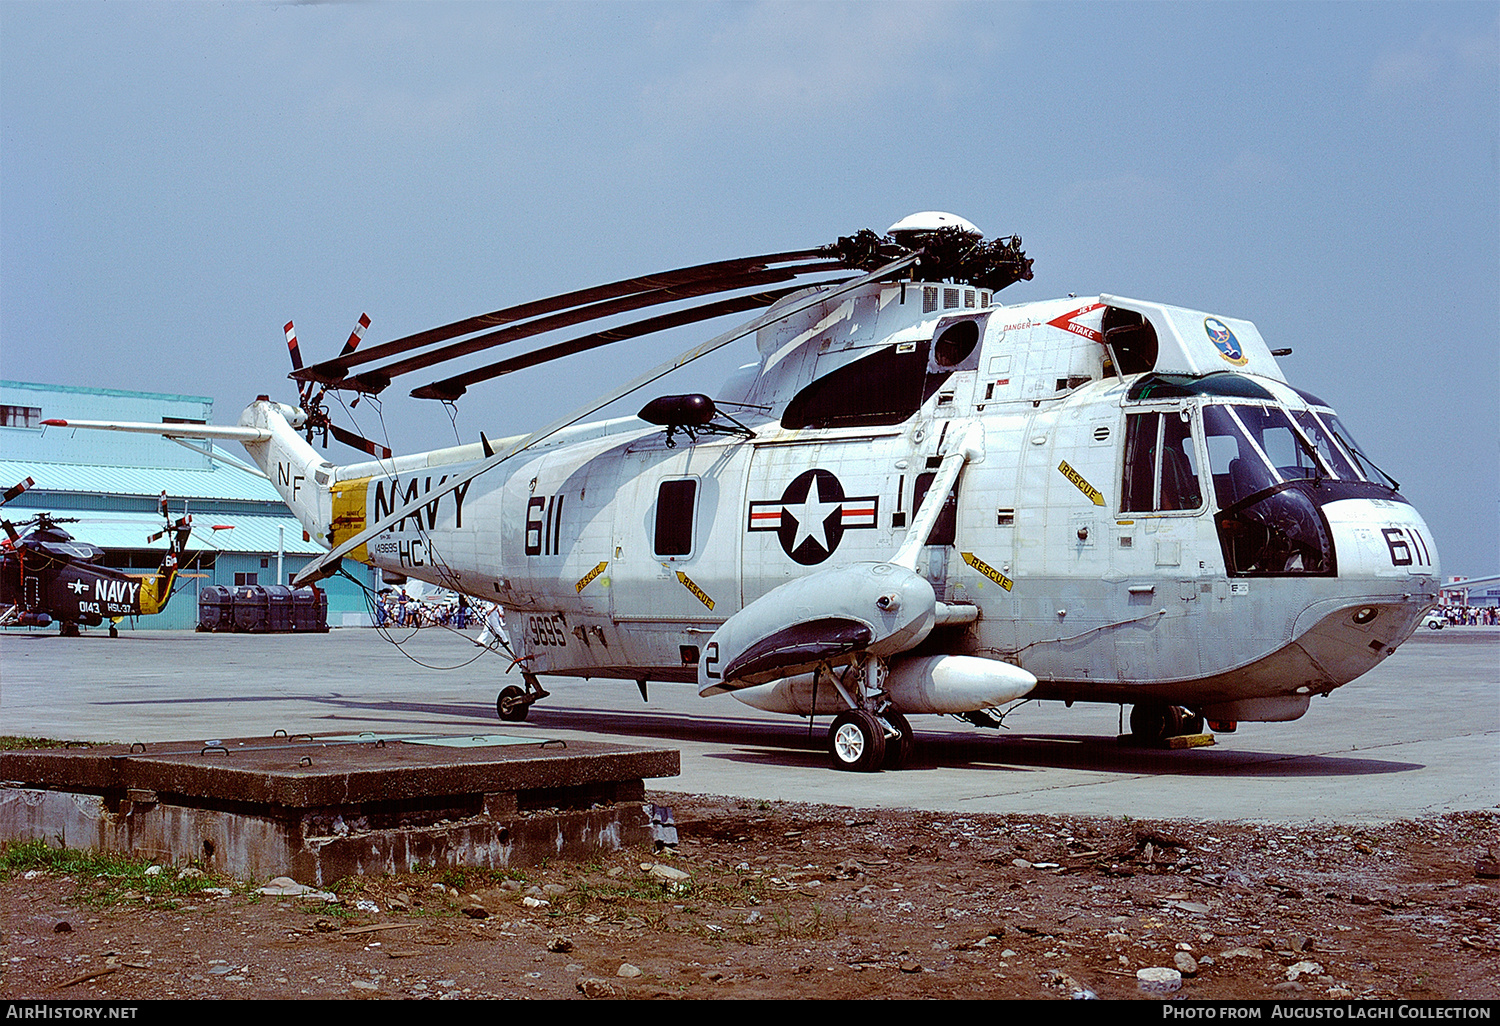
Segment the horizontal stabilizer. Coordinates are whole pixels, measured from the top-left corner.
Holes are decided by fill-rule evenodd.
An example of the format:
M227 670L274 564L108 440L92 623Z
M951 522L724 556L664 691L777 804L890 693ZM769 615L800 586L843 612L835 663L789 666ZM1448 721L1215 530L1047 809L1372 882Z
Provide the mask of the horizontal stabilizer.
M201 424L166 423L143 423L63 419L49 419L41 421L44 426L78 429L105 430L149 434L172 438L195 438L246 442L265 441L271 439L271 432L267 429L238 426L221 426Z

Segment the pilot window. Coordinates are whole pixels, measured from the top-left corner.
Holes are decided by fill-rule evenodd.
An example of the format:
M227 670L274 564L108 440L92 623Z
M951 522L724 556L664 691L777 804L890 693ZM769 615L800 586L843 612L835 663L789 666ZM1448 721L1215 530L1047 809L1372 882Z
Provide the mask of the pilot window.
M1184 420L1178 411L1132 414L1127 417L1121 512L1160 512L1198 509L1202 504L1197 455L1190 420Z
M1336 572L1334 547L1327 524L1314 501L1294 483L1328 473L1309 452L1322 444L1317 440L1304 447L1299 441L1284 410L1256 405L1208 405L1203 410L1205 435L1217 505L1216 523L1228 572L1233 576L1329 575Z
M697 481L692 479L662 481L658 491L654 535L654 551L657 556L682 556L692 553L694 515Z

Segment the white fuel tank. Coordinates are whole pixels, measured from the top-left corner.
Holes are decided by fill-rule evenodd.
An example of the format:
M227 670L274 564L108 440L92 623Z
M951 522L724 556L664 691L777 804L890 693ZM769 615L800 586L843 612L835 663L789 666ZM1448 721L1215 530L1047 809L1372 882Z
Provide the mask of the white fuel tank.
M959 713L1000 706L1028 695L1037 682L1032 674L1011 664L978 657L958 655L934 655L900 660L892 665L886 683L894 707L902 713ZM770 683L733 691L736 698L750 706L772 712L797 715L838 713L847 707L834 689L825 682L817 686L815 711L813 674L802 674Z

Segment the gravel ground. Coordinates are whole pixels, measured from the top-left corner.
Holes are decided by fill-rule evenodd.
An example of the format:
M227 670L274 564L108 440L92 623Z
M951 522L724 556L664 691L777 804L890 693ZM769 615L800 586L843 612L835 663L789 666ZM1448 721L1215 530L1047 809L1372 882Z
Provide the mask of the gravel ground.
M655 792L650 799L675 810L677 848L623 850L584 864L560 862L503 873L468 871L345 880L331 895L270 896L251 885L204 880L211 888L176 898L110 890L108 880L32 869L0 881L4 997L67 1000L378 998L973 998L1494 1000L1500 993L1500 882L1495 878L1500 814L1474 813L1378 826L1293 826L879 811Z

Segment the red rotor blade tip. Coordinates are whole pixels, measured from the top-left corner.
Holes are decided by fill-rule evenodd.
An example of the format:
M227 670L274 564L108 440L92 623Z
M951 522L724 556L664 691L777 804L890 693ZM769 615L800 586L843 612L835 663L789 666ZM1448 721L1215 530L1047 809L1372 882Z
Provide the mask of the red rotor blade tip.
M344 346L340 356L346 356L355 351L362 340L363 335L371 323L369 315L362 313L356 326Z

